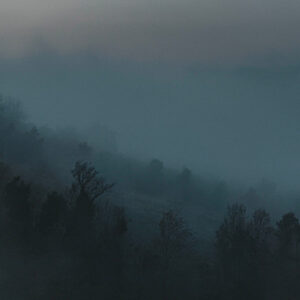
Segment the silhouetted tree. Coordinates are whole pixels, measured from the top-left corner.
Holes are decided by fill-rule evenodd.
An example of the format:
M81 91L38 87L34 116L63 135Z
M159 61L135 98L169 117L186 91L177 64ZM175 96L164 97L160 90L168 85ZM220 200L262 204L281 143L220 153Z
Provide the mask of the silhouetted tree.
M228 208L227 216L225 218L216 235L216 243L220 273L221 298L226 299L253 299L252 281L252 258L254 247L250 234L246 218L246 208L244 205L234 204Z
M251 236L254 242L257 260L262 254L264 257L270 254L271 241L274 230L271 225L270 218L269 214L264 210L260 209L259 209L254 212L251 220L249 226Z
M274 244L274 230L271 224L269 215L264 209L259 209L254 212L250 221L249 226L250 236L252 240L253 254L251 251L250 261L251 269L247 271L251 274L252 271L252 278L253 288L255 288L255 299L265 299L267 291L267 283L269 279L269 273L270 267L272 263L273 254L272 247Z
M300 237L300 227L298 218L294 215L295 214L291 212L286 214L285 214L277 224L277 234L279 241L279 245L280 253L286 257L295 258L298 256L298 245Z
M76 162L74 169L73 168L72 173L74 180L72 187L72 193L82 193L87 195L91 201L94 201L114 186L114 184L107 184L104 178L98 175L98 173L95 168L91 166L86 162L82 162L78 161L80 162Z
M160 235L157 241L156 241L158 252L160 258L162 271L162 299L164 300L169 298L168 288L168 283L171 271L182 255L184 255L186 250L187 253L188 241L191 235L184 222L177 214L170 210L170 211L164 213L159 223Z
M73 215L72 220L71 230L77 234L83 239L87 241L95 234L95 220L97 209L96 204L96 200L106 192L110 190L113 186L113 184L107 184L104 178L99 176L95 168L91 166L85 162L76 162L74 169L73 168L72 173L74 180L71 190L71 194L74 202L73 205ZM82 242L82 247L84 244Z

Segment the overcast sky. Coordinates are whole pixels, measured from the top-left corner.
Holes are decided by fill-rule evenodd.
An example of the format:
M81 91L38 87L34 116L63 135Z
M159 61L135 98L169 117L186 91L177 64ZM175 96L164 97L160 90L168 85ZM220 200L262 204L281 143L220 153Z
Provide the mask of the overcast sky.
M6 56L17 56L24 55L36 50L42 43L61 53L77 53L83 51L89 51L100 57L106 56L145 60L154 59L158 60L199 61L203 63L242 63L246 60L251 61L261 60L267 56L283 56L287 59L297 59L300 46L299 34L300 20L300 2L296 0L254 0L250 1L236 0L189 0L183 1L173 0L1 0L0 7L0 21L1 55Z
M239 179L252 182L266 176L279 182L298 184L300 175L300 118L300 59L299 55L300 1L256 0L249 1L235 0L188 0L184 1L168 0L0 0L0 90L3 94L19 98L32 121L54 127L73 126L80 129L87 128L94 123L101 123L117 133L120 151L146 159L157 157L172 165L179 167L186 165L197 171L211 172L223 178Z

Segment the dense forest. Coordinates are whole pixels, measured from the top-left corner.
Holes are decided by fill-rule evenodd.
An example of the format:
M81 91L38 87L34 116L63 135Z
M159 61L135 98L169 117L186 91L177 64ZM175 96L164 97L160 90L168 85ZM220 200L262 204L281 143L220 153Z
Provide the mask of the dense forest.
M297 193L285 193L277 189L274 183L258 178L258 186L250 187L230 184L216 178L195 174L188 168L176 170L167 167L157 158L149 162L137 161L114 150L96 148L70 130L61 131L36 127L27 120L19 104L13 100L2 97L0 104L0 291L1 299L124 299L133 300L160 299L164 300L187 299L215 300L270 299L299 299L300 251L300 226L297 214L299 209Z

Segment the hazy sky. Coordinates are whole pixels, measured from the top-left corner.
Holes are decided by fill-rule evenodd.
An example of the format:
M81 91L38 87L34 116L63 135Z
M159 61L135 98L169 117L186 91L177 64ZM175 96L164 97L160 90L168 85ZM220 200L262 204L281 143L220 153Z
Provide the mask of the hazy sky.
M196 170L217 174L222 178L232 178L253 181L265 177L296 185L300 179L300 118L300 60L299 55L300 1L256 0L249 1L235 0L186 0L106 0L0 0L0 91L21 100L31 119L39 124L46 124L52 127L71 126L78 128L87 128L94 123L101 123L117 133L120 151L148 159L158 157L170 164L180 166L187 165Z
M297 59L300 46L300 41L298 37L300 24L300 2L296 0L254 0L250 1L234 0L189 0L183 1L173 0L17 0L1 0L0 7L0 19L1 55L10 57L24 55L36 50L43 44L61 53L77 53L83 51L88 51L98 56L147 60L152 59L158 60L199 61L203 63L227 63L262 60L266 56L281 55L289 59Z

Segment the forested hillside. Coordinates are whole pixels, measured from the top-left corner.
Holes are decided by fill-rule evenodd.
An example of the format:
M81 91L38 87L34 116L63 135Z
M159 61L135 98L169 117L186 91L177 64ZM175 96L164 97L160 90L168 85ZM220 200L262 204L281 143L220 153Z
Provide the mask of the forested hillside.
M36 127L28 121L17 102L2 97L0 104L0 287L0 299L126 299L130 300L159 299L165 300L186 299L271 299L298 299L300 295L298 281L300 269L300 226L298 217L297 193L286 194L278 191L274 183L258 178L258 186L250 187L230 184L218 179L195 174L191 168L171 169L156 157L149 162L139 161L117 152L94 147L70 130L62 131Z

